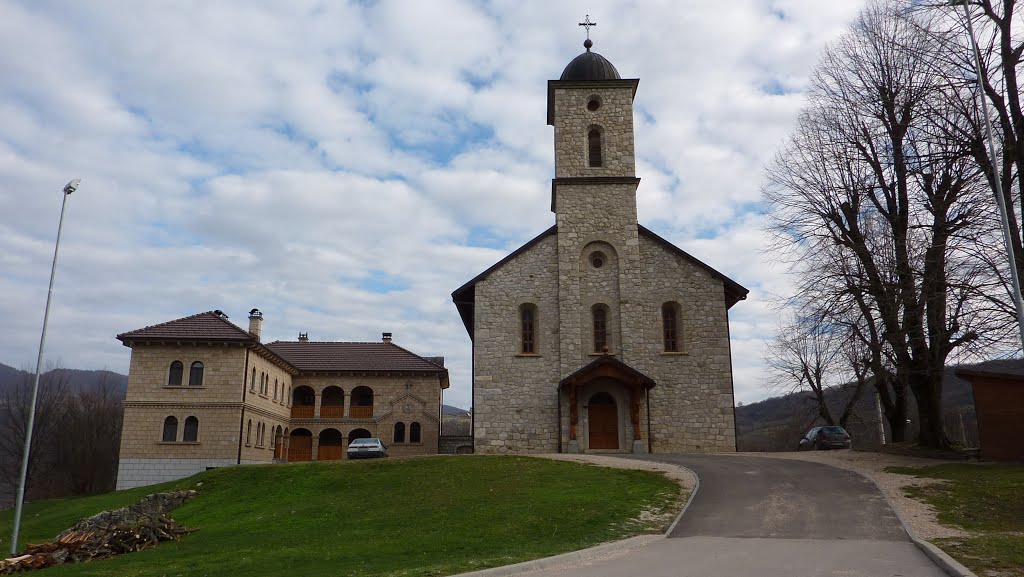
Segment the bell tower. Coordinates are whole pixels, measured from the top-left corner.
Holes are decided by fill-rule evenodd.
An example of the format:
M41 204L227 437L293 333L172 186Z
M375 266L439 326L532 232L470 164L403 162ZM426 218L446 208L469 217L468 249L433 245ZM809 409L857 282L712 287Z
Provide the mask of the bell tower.
M566 66L559 79L548 81L548 124L554 127L555 174L552 183L551 210L555 213L558 237L561 360L563 377L570 374L597 355L607 352L628 363L640 359L629 359L632 342L642 340L640 320L632 310L640 293L640 264L636 199L636 192L640 181L635 174L633 100L639 80L622 79L617 70L606 58L591 50L594 42L589 38L590 16L581 25L587 27L588 37L584 43L585 51ZM605 327L606 337L601 339L596 324Z

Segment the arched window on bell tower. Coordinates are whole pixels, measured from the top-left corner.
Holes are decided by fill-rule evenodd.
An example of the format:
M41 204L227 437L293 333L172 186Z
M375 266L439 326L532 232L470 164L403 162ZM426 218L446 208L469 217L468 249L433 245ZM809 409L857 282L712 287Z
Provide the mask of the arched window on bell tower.
M601 128L596 126L589 127L587 138L588 146L588 167L602 167L602 142L603 132Z

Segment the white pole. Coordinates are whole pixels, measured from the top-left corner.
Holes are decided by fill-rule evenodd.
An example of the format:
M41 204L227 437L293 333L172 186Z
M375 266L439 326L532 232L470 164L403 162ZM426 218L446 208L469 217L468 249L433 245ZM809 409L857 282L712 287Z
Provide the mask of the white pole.
M983 75L980 58L980 51L975 38L969 4L966 0L960 0L963 4L967 30L975 62L975 69L981 94L981 103L986 126L989 153L996 198L1000 212L1005 246L1010 265L1010 273L1013 295L1022 347L1024 347L1024 302L1022 298L1016 263L1011 238L1011 234L1006 203L1003 191L996 153L994 133L988 108L987 97L984 91Z
M48 293L45 309L41 336L33 385L27 425L25 435L24 449L21 466L16 501L12 535L10 545L10 553L13 557L18 551L18 539L23 506L29 459L39 385L46 335L47 326L51 303L61 235L67 198L77 189L81 179L74 179L63 188L63 197L54 255L51 271Z

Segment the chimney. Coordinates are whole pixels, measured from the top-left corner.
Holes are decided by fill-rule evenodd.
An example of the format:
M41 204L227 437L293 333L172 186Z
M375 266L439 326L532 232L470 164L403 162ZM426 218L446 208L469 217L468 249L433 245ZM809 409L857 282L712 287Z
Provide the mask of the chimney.
M309 334L304 332L300 332L298 336L298 341L301 342L308 342L309 340L308 335Z
M385 343L391 343L392 339L392 333L390 332L383 332L382 335L382 342Z
M249 313L249 328L248 332L259 342L261 337L261 327L263 314L256 308L253 308Z

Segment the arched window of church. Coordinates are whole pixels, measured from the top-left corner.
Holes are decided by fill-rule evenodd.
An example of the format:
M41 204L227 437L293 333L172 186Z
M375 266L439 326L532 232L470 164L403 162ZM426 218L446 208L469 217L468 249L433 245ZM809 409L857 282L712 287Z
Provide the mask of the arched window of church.
M196 361L192 363L190 370L189 385L192 386L203 386L204 366L202 362Z
M414 422L410 424L409 439L409 443L417 443L421 442L421 426L419 422Z
M256 371L255 367L252 369L252 373L250 381L250 392L255 392L256 390Z
M199 420L194 416L188 416L184 423L183 442L198 442L198 436Z
M608 318L608 309L606 305L600 304L592 306L593 344L593 352L598 353L603 353L609 351L608 332L607 324Z
M167 386L182 386L183 370L183 363L179 361L174 361L170 364Z
M178 423L176 417L172 416L166 417L163 425L162 440L164 442L175 442L177 434L177 425Z
M399 422L394 424L394 428L393 443L405 443L405 423Z
M521 342L520 352L523 354L535 354L538 352L537 343L537 306L531 303L527 303L520 306Z
M588 133L588 149L589 167L602 167L602 136L600 128L591 128Z
M679 352L681 348L680 319L680 308L678 304L673 302L667 302L662 305L663 337L664 352Z

